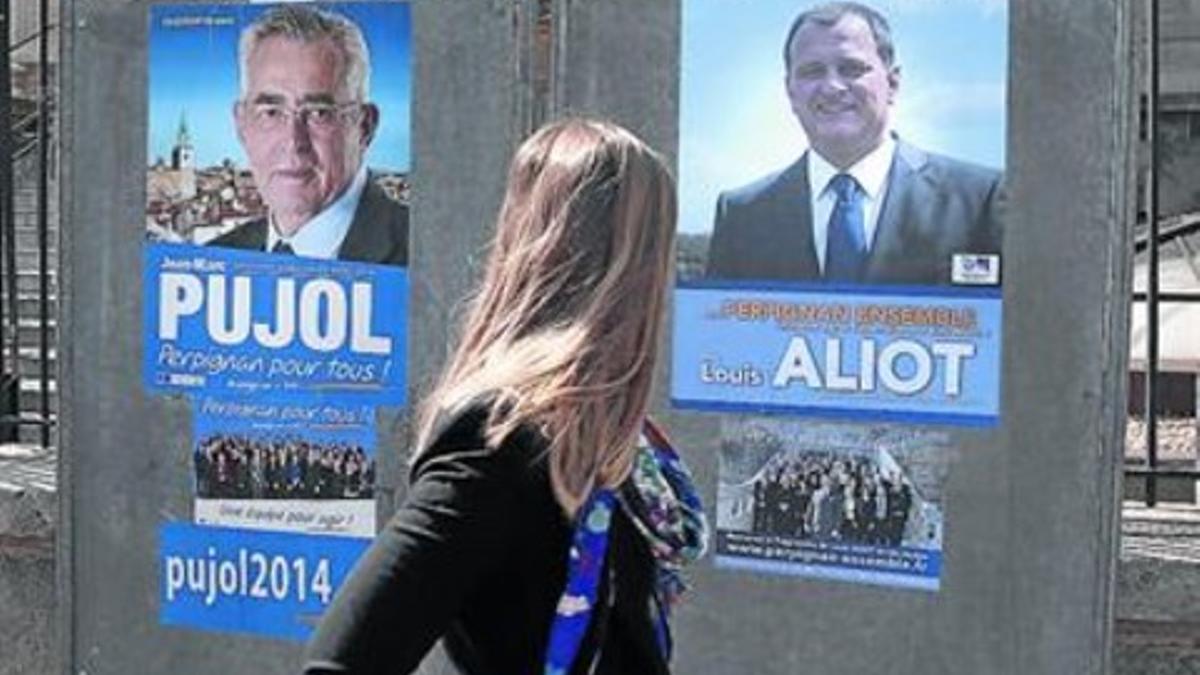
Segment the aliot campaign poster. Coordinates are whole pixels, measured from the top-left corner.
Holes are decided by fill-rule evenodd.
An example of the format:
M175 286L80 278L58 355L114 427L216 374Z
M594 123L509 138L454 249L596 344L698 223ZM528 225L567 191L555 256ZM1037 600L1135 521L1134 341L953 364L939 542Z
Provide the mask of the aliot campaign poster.
M774 417L723 422L719 466L715 550L717 567L925 590L940 588L943 542L943 491L952 451L946 432L914 429L894 425L869 427Z
M150 8L146 206L143 269L143 380L150 394L187 396L193 410L189 463L194 509L190 521L165 521L160 528L160 621L166 625L304 640L375 531L376 423L380 408L393 412L406 403L411 55L410 5L400 2L340 2L336 3L240 3L157 5Z
M692 0L683 5L680 172L680 228L671 394L677 408L992 427L999 422L1003 200L1008 9L1004 0L931 1L883 0L852 6L768 0L731 7L716 0Z

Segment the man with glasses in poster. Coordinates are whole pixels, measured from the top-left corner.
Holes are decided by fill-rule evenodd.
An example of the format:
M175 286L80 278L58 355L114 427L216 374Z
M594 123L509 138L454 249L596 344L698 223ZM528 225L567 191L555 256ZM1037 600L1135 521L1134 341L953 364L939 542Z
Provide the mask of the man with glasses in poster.
M379 108L369 101L370 60L365 40L357 25L338 14L294 4L273 8L243 30L239 45L240 98L233 107L239 141L247 154L253 178L267 208L266 217L244 223L215 239L211 245L312 257L398 265L407 265L408 210L372 181L363 159L379 124Z
M1001 229L997 211L1000 194L1000 172L920 150L897 137L890 128L890 115L899 90L900 72L887 20L872 8L853 2L830 2L805 11L794 20L784 46L785 84L791 107L809 141L809 149L791 166L743 187L719 195L706 272L708 279L918 285L999 284Z

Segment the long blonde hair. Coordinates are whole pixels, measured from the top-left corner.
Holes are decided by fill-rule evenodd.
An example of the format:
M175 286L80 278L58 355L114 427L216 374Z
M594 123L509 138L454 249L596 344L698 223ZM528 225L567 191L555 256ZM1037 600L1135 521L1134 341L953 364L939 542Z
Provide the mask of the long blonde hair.
M676 219L674 183L660 156L632 133L610 122L573 118L549 124L531 135L516 152L509 170L508 185L483 280L469 306L460 341L440 379L424 403L419 448L428 445L436 418L479 400L490 401L485 438L494 448L519 427L531 425L547 437L551 484L556 500L571 516L596 486L615 487L629 474L649 400L660 337Z

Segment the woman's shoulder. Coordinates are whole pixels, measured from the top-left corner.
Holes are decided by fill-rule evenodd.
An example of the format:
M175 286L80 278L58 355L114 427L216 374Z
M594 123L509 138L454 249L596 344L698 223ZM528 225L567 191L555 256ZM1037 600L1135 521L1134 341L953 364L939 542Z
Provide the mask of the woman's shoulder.
M477 397L469 401L442 409L435 414L424 444L413 467L412 475L418 475L422 467L433 461L466 457L471 457L497 467L527 468L543 459L547 443L544 435L531 425L521 425L498 443L488 440L488 428L494 406L494 397Z
M486 400L474 400L451 408L441 408L434 414L422 452L450 445L474 442L478 444L484 441L486 425L490 415L490 402Z

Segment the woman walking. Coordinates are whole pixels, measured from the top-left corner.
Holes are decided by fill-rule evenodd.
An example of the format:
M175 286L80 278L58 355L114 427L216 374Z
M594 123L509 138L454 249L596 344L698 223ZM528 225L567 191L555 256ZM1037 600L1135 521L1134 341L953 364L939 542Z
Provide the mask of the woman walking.
M515 154L484 279L470 306L456 350L422 408L417 455L406 500L345 583L309 645L306 673L409 673L440 637L457 672L474 675L549 673L667 674L671 647L667 616L682 587L678 569L701 554L706 534L703 512L686 471L663 434L647 418L672 255L676 210L673 181L658 155L630 132L607 122L573 118L539 129Z

